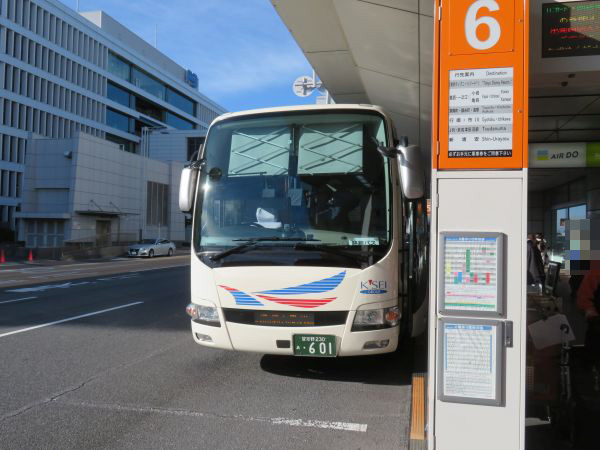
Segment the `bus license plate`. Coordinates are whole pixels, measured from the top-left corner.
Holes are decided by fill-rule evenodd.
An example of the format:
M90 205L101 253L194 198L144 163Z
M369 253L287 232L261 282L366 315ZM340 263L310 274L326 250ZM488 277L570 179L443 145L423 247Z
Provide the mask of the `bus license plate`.
M337 355L336 342L336 336L332 335L311 335L299 334L293 336L294 348L294 355L299 356L328 357L334 357Z

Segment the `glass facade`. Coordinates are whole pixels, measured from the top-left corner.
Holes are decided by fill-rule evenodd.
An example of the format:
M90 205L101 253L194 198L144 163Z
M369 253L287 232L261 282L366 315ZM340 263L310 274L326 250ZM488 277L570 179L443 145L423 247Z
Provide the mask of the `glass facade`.
M167 102L181 110L193 116L195 115L195 102L186 97L182 95L170 88L167 88Z
M195 117L196 109L196 102L184 95L169 87L159 80L133 65L111 52L109 52L108 63L108 71L122 79L129 81L141 89L158 98ZM114 90L119 88L109 82L109 96L116 95ZM113 99L124 105L121 100Z
M107 89L107 97L111 100L123 105L129 107L131 106L130 99L130 94L129 92L110 82L108 82Z
M167 111L165 122L169 125L177 129L184 130L189 130L194 129L194 124L191 122L181 118Z
M528 171L527 228L527 262L523 279L527 282L526 386L525 421L525 450L592 450L598 448L597 431L600 397L600 224L600 168L587 161L588 167L573 167L556 152L554 157L542 159L536 155L535 163L543 167L530 167ZM575 143L559 143L570 149L577 148ZM568 102L566 95L558 99L559 103ZM552 145L543 144L552 153Z
M577 205L561 207L554 210L555 218L555 225L551 239L553 246L552 259L561 263L564 261L567 230L566 229L566 225L569 220L581 220L587 218L587 204L581 204Z
M139 112L162 122L164 119L165 110L159 106L145 100L136 96L135 101L135 109Z
M160 98L161 100L165 100L166 94L166 86L162 83L156 79L138 69L134 67L132 71L132 78L131 80L133 84L154 96Z
M130 80L131 72L131 65L124 60L113 53L109 51L108 56L108 71L118 77L128 81Z
M123 151L134 153L137 153L135 149L135 143L132 142L118 136L113 135L108 133L106 133L105 137L107 141L109 141L117 144L121 146Z
M124 132L130 132L130 118L126 115L109 108L107 108L106 119L107 125L111 127L115 128Z

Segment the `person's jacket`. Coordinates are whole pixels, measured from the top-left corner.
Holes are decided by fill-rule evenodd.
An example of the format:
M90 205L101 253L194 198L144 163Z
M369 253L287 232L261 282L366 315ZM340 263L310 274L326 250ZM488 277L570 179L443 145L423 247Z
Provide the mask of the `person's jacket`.
M527 242L528 247L527 250L527 280L528 284L538 283L543 282L544 276L544 269L543 262L540 250L534 244L530 239Z
M584 278L579 288L577 295L577 305L589 318L589 313L596 314L600 314L600 271L590 271Z

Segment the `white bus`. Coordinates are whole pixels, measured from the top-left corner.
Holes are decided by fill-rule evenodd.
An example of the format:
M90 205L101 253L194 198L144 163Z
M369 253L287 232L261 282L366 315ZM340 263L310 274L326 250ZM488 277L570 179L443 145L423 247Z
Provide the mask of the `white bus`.
M204 146L191 164L182 171L179 206L194 217L191 250L191 302L188 307L193 339L200 345L222 349L303 356L348 356L391 352L396 350L401 335L416 335L426 327L427 257L428 228L424 194L425 178L418 147L398 143L391 120L379 107L367 105L319 105L275 108L224 114L211 123Z

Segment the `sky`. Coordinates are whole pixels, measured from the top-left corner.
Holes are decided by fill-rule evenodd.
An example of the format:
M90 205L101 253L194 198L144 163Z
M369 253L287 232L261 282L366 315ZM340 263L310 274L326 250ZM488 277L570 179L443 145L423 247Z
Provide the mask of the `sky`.
M293 80L302 75L312 75L312 69L302 52L268 0L100 0L79 0L81 11L103 10L149 43L154 44L155 26L157 30L157 48L183 67L196 73L199 78L199 91L230 111L275 106L309 103L315 103L317 93L305 98L296 97L292 91ZM77 0L60 0L68 6L76 10Z

